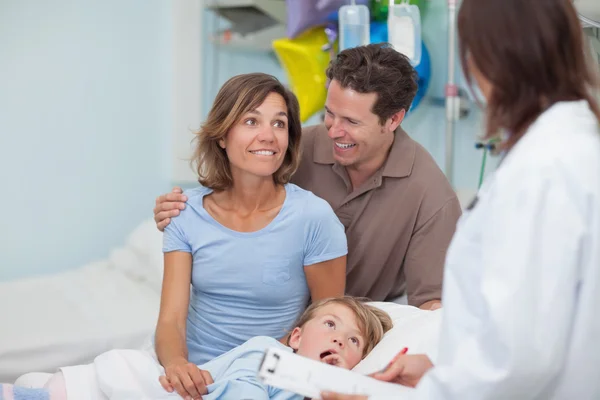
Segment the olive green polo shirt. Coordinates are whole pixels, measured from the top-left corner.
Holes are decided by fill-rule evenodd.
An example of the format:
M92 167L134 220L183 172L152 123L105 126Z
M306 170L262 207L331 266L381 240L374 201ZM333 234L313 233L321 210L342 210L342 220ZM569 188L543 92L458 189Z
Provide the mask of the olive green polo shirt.
M445 176L429 153L399 128L395 131L395 138L386 162L373 176L360 187L353 190L350 180L344 167L336 163L333 157L333 141L328 137L326 127L322 124L302 129L303 152L301 165L293 177L292 182L328 201L345 228L348 241L347 276L346 292L350 295L370 298L377 301L389 300L407 293L409 304L418 306L430 300L441 299L443 272L446 251L462 211L457 197Z

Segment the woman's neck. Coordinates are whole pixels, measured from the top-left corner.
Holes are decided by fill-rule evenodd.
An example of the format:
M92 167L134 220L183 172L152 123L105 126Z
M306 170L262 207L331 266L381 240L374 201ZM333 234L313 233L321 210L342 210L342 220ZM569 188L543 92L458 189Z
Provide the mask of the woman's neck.
M261 178L257 179L234 179L234 183L232 187L221 194L222 199L225 203L225 207L231 210L239 211L245 214L272 208L277 201L280 193L283 187L275 184L272 178L265 179Z

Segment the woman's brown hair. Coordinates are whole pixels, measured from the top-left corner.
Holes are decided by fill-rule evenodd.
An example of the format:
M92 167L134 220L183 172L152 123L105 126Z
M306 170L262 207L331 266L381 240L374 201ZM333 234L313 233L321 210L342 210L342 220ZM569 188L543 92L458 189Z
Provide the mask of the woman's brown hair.
M460 54L464 75L471 86L473 79L468 67L469 60L491 84L492 92L486 107L487 119L486 137L490 138L505 130L509 135L502 148L510 149L522 136L539 115L555 103L562 101L586 100L596 116L600 121L600 109L594 95L598 88L597 74L584 48L584 33L571 0L463 0L458 16L458 31Z
M230 188L233 183L229 161L225 150L219 146L219 141L225 137L233 126L242 118L244 114L259 107L270 93L276 93L282 96L287 106L288 128L288 147L281 166L274 174L273 178L276 184L287 184L296 170L300 160L300 152L301 126L298 101L294 94L283 86L281 82L271 75L260 73L250 73L235 76L231 78L222 86L217 95L206 121L196 135L197 144L192 162L195 166L199 177L198 181L204 186L216 190L224 190Z

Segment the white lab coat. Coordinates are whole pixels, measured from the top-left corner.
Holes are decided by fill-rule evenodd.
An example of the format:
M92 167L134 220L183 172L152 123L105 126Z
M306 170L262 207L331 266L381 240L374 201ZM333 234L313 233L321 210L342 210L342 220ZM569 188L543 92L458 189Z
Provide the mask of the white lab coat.
M542 114L480 189L476 204L462 216L447 254L443 293L444 312L437 365L422 378L414 394L417 399L578 399L600 399L600 128L586 101L558 103Z

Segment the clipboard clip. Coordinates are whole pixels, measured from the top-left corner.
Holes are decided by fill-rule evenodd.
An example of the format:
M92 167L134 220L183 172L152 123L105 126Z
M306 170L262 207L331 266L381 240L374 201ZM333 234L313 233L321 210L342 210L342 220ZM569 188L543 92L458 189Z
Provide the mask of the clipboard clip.
M279 354L267 351L263 356L263 358L261 362L261 370L263 365L268 373L273 374L275 373L280 360L280 356Z

